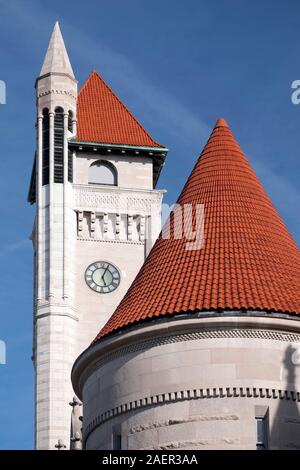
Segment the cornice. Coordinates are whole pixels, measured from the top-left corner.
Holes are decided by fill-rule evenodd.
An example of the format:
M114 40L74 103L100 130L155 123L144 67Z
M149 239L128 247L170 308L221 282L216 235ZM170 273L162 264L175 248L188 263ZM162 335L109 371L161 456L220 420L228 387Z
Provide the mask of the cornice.
M203 339L228 338L241 338L271 340L300 343L300 322L291 317L279 318L260 312L260 316L247 315L243 312L239 316L228 313L227 316L204 317L174 318L168 321L161 321L157 319L151 322L134 326L130 329L113 334L93 344L80 355L75 362L72 371L72 383L77 396L82 400L82 389L87 378L101 365L121 355L134 351L140 351L158 345Z

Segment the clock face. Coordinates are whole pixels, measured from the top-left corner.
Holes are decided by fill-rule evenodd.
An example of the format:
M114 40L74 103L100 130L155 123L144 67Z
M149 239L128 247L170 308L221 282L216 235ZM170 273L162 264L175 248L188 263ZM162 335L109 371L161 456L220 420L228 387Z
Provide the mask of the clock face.
M117 268L113 265L107 262L101 261L92 264L88 267L85 273L85 279L87 284L90 288L96 292L101 293L109 293L115 290L119 286L120 282L120 274Z

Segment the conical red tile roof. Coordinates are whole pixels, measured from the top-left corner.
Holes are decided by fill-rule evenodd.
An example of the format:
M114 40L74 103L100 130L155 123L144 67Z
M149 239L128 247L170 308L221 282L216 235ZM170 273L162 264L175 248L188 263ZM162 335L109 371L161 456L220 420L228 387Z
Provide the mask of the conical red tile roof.
M140 146L159 147L163 147L154 141L104 81L96 71L93 71L86 81L78 94L77 111L77 133L76 140L84 142L106 143L110 144Z
M300 252L228 127L227 123L222 118L217 123L178 200L178 204L205 205L204 244L203 249L187 250L187 239L164 239L160 237L157 241L129 290L108 322L96 337L95 341L112 332L132 324L156 317L169 317L174 314L183 312L210 311L219 309L234 310L242 309L295 314L300 314Z

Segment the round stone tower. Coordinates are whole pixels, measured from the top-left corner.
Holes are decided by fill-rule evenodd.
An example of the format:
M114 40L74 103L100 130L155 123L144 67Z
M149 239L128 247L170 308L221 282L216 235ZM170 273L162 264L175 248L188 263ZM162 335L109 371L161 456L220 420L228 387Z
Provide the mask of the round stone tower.
M299 250L263 188L224 120L219 119L180 196L173 213L139 273L118 308L90 346L75 362L72 375L75 392L83 402L83 435L85 449L300 449L300 255Z

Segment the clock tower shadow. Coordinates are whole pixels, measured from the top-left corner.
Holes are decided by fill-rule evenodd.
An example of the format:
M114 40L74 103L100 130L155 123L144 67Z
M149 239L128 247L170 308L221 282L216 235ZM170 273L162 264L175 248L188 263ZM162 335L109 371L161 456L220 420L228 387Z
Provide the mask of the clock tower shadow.
M286 385L281 398L278 398L279 402L270 430L270 449L284 450L300 450L300 420L299 383L297 381L297 370L300 366L300 349L290 345L286 349L283 363L286 374Z

